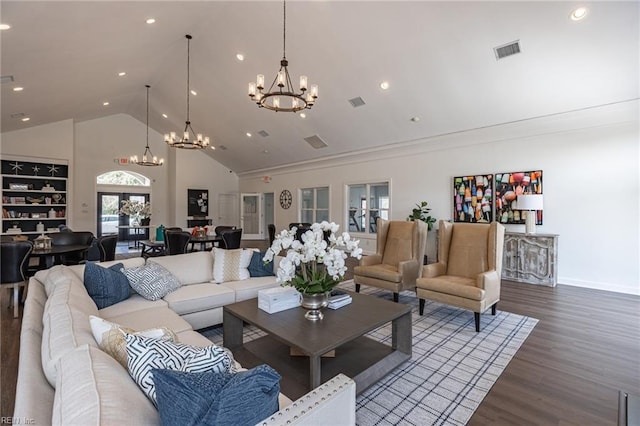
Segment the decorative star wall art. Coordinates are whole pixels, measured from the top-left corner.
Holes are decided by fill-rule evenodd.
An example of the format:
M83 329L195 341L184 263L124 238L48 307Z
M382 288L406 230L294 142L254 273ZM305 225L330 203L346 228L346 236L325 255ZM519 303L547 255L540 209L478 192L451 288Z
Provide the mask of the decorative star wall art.
M38 171L39 173L40 169L38 165L36 165L32 167L33 173L34 171L34 176L38 176Z
M53 164L49 166L48 167L49 171L51 175L51 176L55 176L56 173L59 173L59 170L57 166Z
M17 175L20 170L21 172L23 165L16 161L13 163L11 163L11 168L14 172Z

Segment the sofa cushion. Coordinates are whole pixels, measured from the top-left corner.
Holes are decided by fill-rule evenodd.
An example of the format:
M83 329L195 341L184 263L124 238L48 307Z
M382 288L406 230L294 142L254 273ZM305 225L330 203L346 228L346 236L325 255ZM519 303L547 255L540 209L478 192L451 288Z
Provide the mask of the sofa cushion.
M168 304L170 309L180 315L207 310L233 303L237 300L234 292L225 286L221 286L210 283L203 284L196 284L184 286L173 292L165 296L164 299Z
M208 372L194 373L166 370L153 370L153 378L156 388L158 408L162 424L173 425L251 425L256 424L278 411L278 400L280 375L272 368L266 365L261 365L253 369L232 374Z
M122 263L118 263L107 268L91 263L87 263L85 267L83 283L89 295L96 304L97 308L101 309L112 305L127 299L130 294L130 286L127 277L121 271L124 267Z
M99 316L106 319L121 315L146 309L164 307L165 309L169 305L162 299L151 301L144 298L138 294L135 293L127 299L121 302L103 309L99 309Z
M81 345L86 344L97 346L92 334L89 322L89 315L97 315L97 308L82 286L76 283L71 279L59 282L53 287L50 295L46 302L42 320L43 324L42 343L41 347L42 367L46 377L51 386L55 387L57 371L56 366L60 357Z
M235 301L237 302L258 297L258 291L260 290L279 286L276 276L268 276L266 277L257 277L242 281L231 281L220 285L232 290L235 292Z
M150 263L143 266L135 268L125 269L124 273L128 279L131 286L136 292L145 298L152 301L160 299L169 293L175 290L181 286L180 282L174 275L161 265L156 263Z
M112 261L102 262L97 262L94 264L98 264L103 267L107 267L107 268L119 263L122 263L124 268L126 269L143 266L145 263L145 259L141 257L132 257L134 258L121 259ZM81 264L79 265L75 265L67 266L66 268L74 273L78 278L83 279L84 276L85 264Z
M212 281L213 259L210 253L204 251L202 252L196 252L177 255L149 258L147 263L156 263L161 265L171 272L180 282L183 285L195 284Z
M274 276L273 261L269 262L265 264L263 260L265 253L263 252L253 252L251 260L248 269L251 277Z
M213 270L213 280L217 283L221 283L229 281L245 280L250 278L248 267L251 261L253 250L242 249L224 250L226 249L213 248L214 261Z
M127 359L125 333L134 334L145 337L169 340L175 342L179 341L176 335L172 330L165 327L155 328L139 331L130 328L124 327L95 316L90 316L90 323L93 335L99 347L106 353L114 358L125 368L127 368Z
M61 358L58 365L59 375L51 416L51 423L55 425L90 425L94 426L105 425L143 425L160 424L160 419L158 413L152 404L139 389L126 370L119 367L117 361L95 347L83 345ZM38 404L39 400L32 403Z
M152 369L168 369L189 372L231 372L235 371L235 364L223 348L213 345L203 348L157 339L153 339L127 333L125 335L128 360L128 369L131 376L151 401L156 404L156 392L152 374Z
M158 307L156 308L146 309L139 311L133 311L125 314L113 316L108 318L109 321L119 324L124 327L132 328L136 330L143 330L153 328L167 327L177 333L192 329L191 325L168 307ZM98 313L94 316L100 316Z

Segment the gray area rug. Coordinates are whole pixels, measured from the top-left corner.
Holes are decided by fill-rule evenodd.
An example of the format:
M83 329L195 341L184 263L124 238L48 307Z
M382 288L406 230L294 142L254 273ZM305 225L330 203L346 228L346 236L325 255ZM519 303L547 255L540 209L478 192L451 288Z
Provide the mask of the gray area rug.
M400 303L411 305L413 309L413 358L395 370L357 397L356 405L357 425L463 425L467 423L478 406L536 324L536 319L497 310L497 315L492 317L489 313L481 316L481 333L475 333L474 318L472 312L429 301L426 302L424 316L418 316L418 300L415 293L407 291L400 294ZM369 333L370 337L391 344L391 324ZM222 327L205 330L203 334L215 343L222 345ZM362 293L390 300L392 293L363 286ZM245 326L244 341L250 341L265 334L253 326ZM353 291L352 282L348 281L340 286Z

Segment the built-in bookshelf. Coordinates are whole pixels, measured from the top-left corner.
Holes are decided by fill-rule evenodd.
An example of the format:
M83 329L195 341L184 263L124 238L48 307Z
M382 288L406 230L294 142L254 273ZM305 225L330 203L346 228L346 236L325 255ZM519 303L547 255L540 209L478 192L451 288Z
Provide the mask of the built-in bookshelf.
M20 159L2 158L1 163L2 193L2 235L25 235L32 239L43 233L57 232L59 225L67 224L67 182L69 171L68 164L59 160L52 160L48 162L27 161Z

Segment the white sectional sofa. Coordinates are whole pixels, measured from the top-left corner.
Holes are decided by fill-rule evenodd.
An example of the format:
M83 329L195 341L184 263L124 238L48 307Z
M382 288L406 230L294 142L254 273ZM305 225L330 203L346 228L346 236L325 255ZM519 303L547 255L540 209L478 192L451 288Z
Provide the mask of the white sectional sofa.
M277 286L275 277L256 277L240 281L217 284L212 281L213 259L208 251L174 256L151 258L147 262L158 262L177 277L182 286L162 299L149 301L136 294L122 301L99 311L83 285L84 266L58 266L38 273L30 279L22 324L14 420L29 424L99 425L122 424L151 425L161 423L157 410L121 365L98 347L91 330L88 316L93 315L135 330L142 330L155 327L166 327L174 331L181 343L202 347L210 345L210 341L195 330L221 323L223 305L255 297L260 289ZM279 400L281 411L259 423L264 425L279 424L347 425L355 423L355 383L345 376L338 376L294 402L281 393ZM105 267L122 262L126 268L142 266L146 260L135 258L101 264Z

